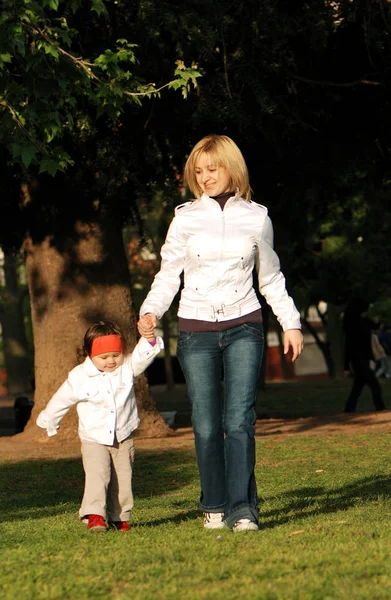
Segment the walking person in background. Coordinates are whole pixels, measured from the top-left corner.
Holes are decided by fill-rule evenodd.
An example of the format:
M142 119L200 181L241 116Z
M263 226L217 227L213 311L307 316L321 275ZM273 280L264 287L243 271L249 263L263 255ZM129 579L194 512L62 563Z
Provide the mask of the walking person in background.
M85 475L85 487L79 514L81 520L87 523L87 531L106 532L106 519L110 528L125 532L129 531L130 510L133 506L132 481L132 468L134 457L134 447L133 432L139 424L134 387L134 377L142 373L152 362L163 346L163 339L150 337L150 341L141 338L131 354L127 352L126 339L117 324L103 320L91 325L85 333L83 346L78 357L84 361L69 372L68 377L38 416L37 425L47 430L49 437L56 434L61 420L73 405L77 404L83 464Z
M343 321L343 327L345 339L345 349L344 354L345 368L345 372L352 372L353 376L353 382L351 390L345 406L345 413L355 412L358 400L365 385L368 385L372 393L373 402L376 410L380 411L386 408L383 401L381 387L377 378L370 366L370 361L374 360L372 348L372 335L373 331L377 326L368 316L369 303L365 299L358 298L351 301L348 305L345 311Z
M377 378L388 375L388 365L387 356L385 350L383 346L380 342L378 334L373 331L371 335L371 342L372 352L373 358L375 362L375 374Z
M385 353L385 357L380 367L382 371L376 373L377 377L382 376L390 380L391 376L391 336L389 328L384 322L380 322L377 332L378 339L383 348Z
M256 269L260 291L275 313L284 332L284 352L292 351L292 360L296 360L303 348L300 315L287 291L278 257L273 248L273 228L266 208L252 201L247 168L240 149L228 136L210 135L199 141L192 150L184 168L184 182L196 198L177 207L161 252L161 267L140 310L139 333L146 337L153 336L156 323L168 309L180 287L182 271L185 281L178 310L179 324L177 355L185 377L192 408L192 421L201 488L199 508L204 514L204 528L219 529L227 526L235 532L258 530L259 511L255 475L255 408L258 379L264 345L261 307L253 287L253 270ZM223 372L224 396L220 384Z

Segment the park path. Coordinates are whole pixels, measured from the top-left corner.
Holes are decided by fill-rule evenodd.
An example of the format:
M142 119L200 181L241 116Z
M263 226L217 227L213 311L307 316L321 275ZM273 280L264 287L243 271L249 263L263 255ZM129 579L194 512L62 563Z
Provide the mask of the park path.
M256 424L256 437L257 441L273 438L277 441L294 436L345 435L350 436L366 433L391 433L391 410L378 413L339 414L335 415L284 419L259 419ZM8 461L15 461L53 459L80 457L80 443L78 437L67 439L61 439L61 434L49 439L44 432L39 439L35 438L33 443L25 433L0 438L0 459ZM194 441L191 427L180 427L164 438L136 437L136 449L141 450L160 450L185 447L193 448Z

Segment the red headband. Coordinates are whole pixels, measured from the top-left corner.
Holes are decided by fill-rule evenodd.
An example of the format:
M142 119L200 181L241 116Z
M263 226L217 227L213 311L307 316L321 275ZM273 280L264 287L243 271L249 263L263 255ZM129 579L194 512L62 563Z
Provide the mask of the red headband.
M90 356L91 358L97 355L106 353L107 352L122 352L122 342L120 337L115 334L110 335L100 336L93 340L91 350Z

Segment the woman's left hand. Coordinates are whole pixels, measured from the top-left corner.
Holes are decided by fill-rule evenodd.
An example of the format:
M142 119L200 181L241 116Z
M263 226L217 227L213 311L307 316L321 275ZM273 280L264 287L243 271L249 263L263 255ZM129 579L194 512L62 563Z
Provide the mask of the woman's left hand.
M302 336L301 330L297 329L287 330L284 334L284 354L287 354L289 352L289 348L292 347L293 354L292 357L292 362L294 362L300 355L303 350L304 344L303 334Z

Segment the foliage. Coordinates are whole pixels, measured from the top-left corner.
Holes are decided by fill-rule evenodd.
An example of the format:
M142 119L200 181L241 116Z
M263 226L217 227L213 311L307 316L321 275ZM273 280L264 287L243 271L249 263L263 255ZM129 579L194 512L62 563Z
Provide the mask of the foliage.
M133 295L136 310L138 311L149 290L154 277L160 266L160 249L164 242L167 230L174 214L174 207L183 199L178 189L172 184L171 194L167 194L168 185L165 191L156 188L150 201L142 200L138 203L137 212L137 223L127 226L124 231L124 236L127 249L129 268L131 276ZM175 299L171 308L174 312L177 303Z
M0 20L0 67L1 73L0 102L2 121L0 144L10 152L13 164L17 163L26 169L37 164L40 173L46 172L52 175L74 164L74 158L67 145L67 137L75 135L83 139L90 134L95 120L106 114L115 124L127 103L141 104L143 98L157 97L164 88L180 89L185 98L191 86L195 85L199 73L192 67L186 68L182 60L177 60L173 79L163 84L146 83L134 74L137 46L120 37L109 47L104 47L105 35L101 41L98 36L105 26L109 28L107 2L103 0L92 0L89 11L82 0L63 1L59 0L4 0Z
M167 67L165 56L175 49L184 61L195 60L202 75L197 93L183 106L170 97L155 105L147 119L149 136L158 146L157 163L167 163L166 177L174 178L181 169L189 147L204 134L214 132L230 134L242 149L248 164L256 201L267 205L275 226L276 244L290 288L298 298L303 298L302 307L318 299L341 302L370 283L372 296L387 293L387 257L390 241L384 232L389 214L390 147L389 143L390 113L388 66L391 52L388 40L390 25L390 4L382 0L377 3L340 1L238 3L222 0L212 7L206 2L188 5L180 12L176 1L158 5L142 2L137 24L124 20L124 30L133 31L142 25L151 32L140 48L143 58L155 72L164 72ZM328 237L344 241L344 248L332 251ZM361 236L364 240L360 247L357 241Z

